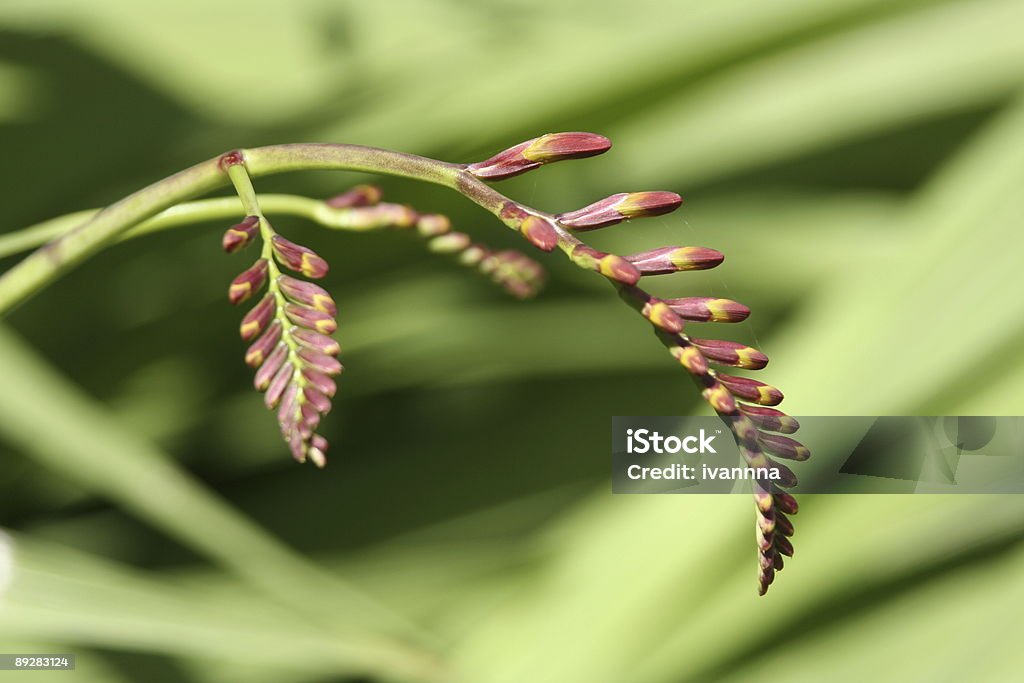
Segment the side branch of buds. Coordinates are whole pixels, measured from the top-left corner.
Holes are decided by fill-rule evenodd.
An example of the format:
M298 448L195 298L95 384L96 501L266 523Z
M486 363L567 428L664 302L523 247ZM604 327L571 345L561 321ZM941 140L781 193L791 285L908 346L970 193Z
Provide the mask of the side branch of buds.
M230 253L248 244L258 234L263 242L260 258L232 281L227 295L232 304L242 303L266 288L266 292L242 319L239 332L243 340L251 342L245 354L245 362L255 369L254 387L263 393L267 408L276 412L281 433L293 456L299 462L312 461L318 468L326 465L327 440L316 432L322 416L329 412L336 387L332 378L344 369L336 358L341 346L330 336L336 329L337 306L329 293L319 285L282 273L282 267L310 278L323 278L329 271L328 263L312 250L278 235L262 212L243 165L232 165L227 169L243 203L251 214L246 220L253 230L241 246L229 237L238 232L237 226L229 229L224 238L224 248Z
M454 231L449 218L441 214L422 214L407 206L381 202L382 194L377 187L364 185L327 200L325 204L333 209L345 209L331 219L334 225L361 230L392 228L413 232L426 241L428 250L434 253L452 256L460 264L474 269L486 276L513 296L523 299L533 297L544 283L545 275L543 268L534 260L515 250L495 250L473 239L466 233ZM532 242L530 231L528 227L522 231ZM553 231L549 248L555 247L555 237Z

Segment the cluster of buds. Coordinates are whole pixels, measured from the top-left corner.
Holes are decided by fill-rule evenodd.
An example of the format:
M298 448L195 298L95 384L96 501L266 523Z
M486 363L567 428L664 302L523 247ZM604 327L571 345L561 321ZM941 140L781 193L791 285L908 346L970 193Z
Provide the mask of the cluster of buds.
M323 415L330 411L336 387L334 378L343 368L337 357L341 347L331 336L336 330L337 306L329 293L318 285L281 273L280 266L312 278L322 278L328 271L328 263L313 251L277 235L263 217L249 216L240 224L227 230L223 243L226 251L237 251L254 239L262 227L270 238L260 258L231 282L228 292L229 302L238 304L248 301L267 287L267 291L241 320L240 329L242 339L250 343L244 361L255 370L254 387L263 393L267 408L276 411L281 433L294 458L300 462L310 461L320 468L326 464L327 440L315 432Z
M539 250L549 252L559 247L575 265L602 275L617 288L621 298L649 322L664 345L694 381L704 400L727 422L748 466L778 470L779 480L754 482L757 546L760 559L759 590L764 594L793 551L791 516L797 512L797 500L785 490L796 486L796 474L780 461L805 461L809 450L788 435L800 428L796 420L775 408L784 398L779 389L750 378L721 371L715 367L759 370L769 361L759 350L737 342L689 334L690 324L741 322L751 314L745 305L729 299L701 296L659 298L640 287L641 278L715 268L724 261L723 253L707 247L666 246L630 255L607 254L584 243L577 235L638 218L664 215L677 209L683 200L672 191L619 192L582 208L552 215L509 200L483 183L512 177L550 163L602 154L612 146L607 138L592 133L550 133L524 142L481 162L462 165L440 164L458 174L454 187L487 208ZM313 279L326 275L327 263L312 251L278 236L262 216L250 215L224 235L224 249L234 253L261 234L265 241L261 258L232 282L228 298L234 303L245 301L267 286L268 292L243 319L241 326L242 337L252 343L245 360L256 369L255 386L264 392L268 408L276 409L282 433L297 460L324 465L326 442L315 432L335 390L333 376L341 372L337 344L330 336L335 330L336 306L328 293L316 285L280 274L279 265ZM326 225L355 231L391 227L412 231L426 240L430 251L450 256L487 275L516 297L532 297L544 278L539 264L517 252L491 250L454 229L443 215L419 213L406 206L382 202L379 188L362 184L318 206L316 219ZM248 178L231 169L245 206L256 207L256 197Z
M381 202L382 194L377 187L370 185L359 185L346 192L326 200L325 204L332 209L343 210L332 217L336 224L343 224L348 230L372 230L382 228L394 228L412 231L427 241L427 249L434 253L452 256L460 264L474 269L486 276L513 296L523 299L533 297L544 283L545 271L536 261L515 250L495 250L473 239L466 233L453 230L450 219L442 214L420 213L405 205Z
M668 246L626 256L601 252L582 242L576 234L618 224L631 219L667 214L679 207L682 201L676 193L662 191L618 193L577 210L549 216L507 199L498 213L503 221L545 252L558 245L576 265L603 275L618 288L621 298L650 322L664 345L695 381L704 399L727 421L746 463L753 467L773 467L780 473L780 480L755 482L754 493L757 513L756 536L760 561L759 592L763 595L784 565L783 557L792 556L793 525L789 518L797 512L797 500L784 490L797 485L796 474L779 460L802 461L810 456L808 449L788 435L800 428L796 420L775 408L784 398L779 389L749 378L720 372L715 365L755 371L766 366L769 359L759 350L737 342L691 336L685 330L688 323L733 323L745 320L750 314L748 307L729 299L700 296L664 299L651 295L638 285L642 277L713 268L724 262L723 253L706 247ZM606 137L588 133L548 134L514 146L484 161L464 166L465 171L483 181L498 180L523 173L549 162L598 155L611 147Z

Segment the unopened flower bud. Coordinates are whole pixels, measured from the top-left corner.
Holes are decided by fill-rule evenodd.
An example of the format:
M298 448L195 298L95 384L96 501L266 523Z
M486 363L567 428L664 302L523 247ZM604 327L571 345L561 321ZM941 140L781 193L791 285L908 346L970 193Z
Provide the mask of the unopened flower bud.
M268 327L274 315L275 307L275 301L273 295L267 293L246 315L242 320L240 326L240 334L243 340L248 341L255 338L259 334Z
M664 301L632 286L623 286L619 291L622 299L657 327L670 333L680 333L684 327L684 322Z
M664 247L624 257L630 262L637 267L643 275L652 275L672 273L680 271L699 270L714 268L724 260L724 255L715 250L701 247Z
M650 192L618 193L575 211L564 213L556 216L560 223L575 230L584 231L610 226L631 218L655 216L672 212L682 204L682 198L675 193L663 191L648 191Z
M800 425L797 420L781 411L764 407L739 404L739 408L760 430L789 434L798 431Z
M729 365L751 370L760 369L766 366L768 362L768 358L758 350L739 343L729 341L708 339L694 339L692 341L708 359L721 364Z
M286 362L277 371L271 381L264 395L264 401L267 408L272 409L277 405L285 389L292 380L294 376L294 367L290 362Z
M308 277L317 279L326 275L328 271L328 265L325 260L308 248L294 243L278 235L274 235L271 240L274 253L281 263L292 270L300 272Z
M468 165L467 170L478 178L497 180L508 178L536 168L543 164L563 160L588 157L603 153L611 147L611 142L606 138L597 134L582 132L568 132L547 134L512 147L484 161Z
M337 359L322 353L304 348L298 351L298 355L302 361L304 361L310 369L328 375L336 375L341 373L343 368L341 364Z
M334 318L330 315L321 311L309 307L291 303L287 303L284 308L284 311L289 320L297 325L314 330L322 334L330 334L337 330L337 324Z
M337 307L331 295L324 289L317 285L284 275L277 278L277 283L281 291L288 299L323 312L333 317L337 314Z
M263 287L266 280L268 269L268 262L264 259L259 259L249 268L237 276L231 283L229 287L229 301L233 304L238 304L248 299Z
M243 221L229 228L224 234L222 240L222 245L225 252L229 253L233 253L243 248L249 243L259 230L259 218L256 216L247 216Z
M416 229L419 234L424 237L434 237L448 233L451 229L451 223L447 216L439 214L425 214L418 217L416 224Z
M298 342L304 346L312 350L329 355L335 356L339 354L341 350L339 343L334 339L321 333L309 329L299 328L292 328L291 333L292 337Z
M376 186L367 184L362 184L354 187L345 192L330 198L325 201L326 205L332 208L346 208L371 206L379 203L382 197L382 192L380 188Z
M666 300L673 310L686 320L705 322L739 322L744 320L750 315L750 309L734 300L709 297L686 297Z
M257 390L262 391L266 390L288 356L288 346L281 341L273 350L264 362L259 368L254 378L254 385Z
M312 386L306 386L303 391L306 400L319 412L325 414L329 412L331 408L330 399L316 388Z
M309 384L328 397L334 397L337 388L335 381L330 377L324 373L308 368L302 370L302 375Z
M783 393L778 389L759 381L743 377L736 377L725 374L719 373L718 379L735 397L765 406L771 406L779 404L783 399Z
M633 285L640 279L641 273L634 265L624 258L617 255L601 252L585 245L576 245L570 254L570 259L579 266L596 271L609 278L622 284Z
M436 253L449 254L460 252L471 244L471 239L469 235L459 232L450 232L433 238L428 243L428 249L432 252Z
M326 465L326 453L328 449L328 442L320 435L314 434L311 439L306 454L310 461L317 467L323 469Z
M520 225L519 230L522 235L536 247L546 252L550 252L557 246L558 240L558 235L556 230L552 224L546 219L536 216L530 215Z
M245 363L255 368L260 366L278 343L281 337L282 330L280 322L274 320L265 331L248 349L245 356Z
M761 433L758 438L758 440L764 450L774 456L790 460L803 461L808 459L810 455L809 449L799 442L791 438L777 434Z
M790 494L783 492L778 492L773 494L774 504L784 513L788 515L793 515L797 514L799 507L795 498Z
M783 513L781 511L777 511L775 517L775 528L777 532L786 537L792 537L795 531L792 521Z

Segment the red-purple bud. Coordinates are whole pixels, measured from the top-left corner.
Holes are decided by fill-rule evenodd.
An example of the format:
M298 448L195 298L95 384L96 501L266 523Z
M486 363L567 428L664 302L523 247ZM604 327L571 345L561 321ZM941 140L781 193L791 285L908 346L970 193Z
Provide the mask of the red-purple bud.
M312 369L307 368L302 371L304 377L309 383L309 384L328 397L334 397L337 388L335 381L330 377L323 373Z
M667 274L682 271L711 269L720 264L724 259L724 255L715 250L701 247L664 247L624 257L630 262L637 267L642 274L647 275Z
M633 285L640 279L641 273L639 269L623 257L598 251L588 246L580 244L574 247L570 254L570 259L581 267L596 271L617 282L628 285Z
M316 388L312 386L306 386L303 391L306 401L321 413L325 414L329 412L331 408L330 399Z
M663 191L647 191L649 192L618 193L575 211L564 213L556 216L560 223L575 230L584 231L610 226L631 218L655 216L670 213L681 205L683 199L675 193Z
M766 452L777 457L791 460L804 461L808 459L810 455L809 449L799 442L791 438L782 435L765 433L761 432L758 436L758 441Z
M254 386L259 391L263 391L268 388L272 380L284 363L288 356L289 349L285 343L280 342L273 350L258 370L254 378Z
M565 133L550 133L516 145L484 161L468 165L466 169L476 177L492 180L499 180L515 176L538 167L543 164L563 160L595 156L608 150L612 143L606 138L597 134L582 132L567 132Z
M798 479L795 473L787 466L775 460L768 459L769 465L777 471L779 478L774 481L775 485L784 488L792 488L798 485ZM772 536L777 547L779 537Z
M345 192L330 198L325 201L326 205L332 208L346 208L371 206L379 203L382 197L382 192L380 188L374 185L362 184L354 187Z
M268 269L268 262L264 259L259 259L249 268L240 274L234 279L229 287L229 301L233 304L238 304L248 299L263 287L266 280Z
M293 381L288 384L281 397L278 409L277 417L282 433L285 438L290 438L292 434L295 421L295 416L297 405L297 396L298 388L296 383Z
M285 389L292 380L294 375L294 367L290 362L286 362L276 372L269 385L264 396L264 401L267 408L272 409L277 405Z
M783 513L781 511L777 511L775 517L775 528L777 532L786 537L792 537L795 531L792 521Z
M620 296L632 307L640 312L640 314L657 327L670 333L677 334L683 330L684 326L683 320L663 301L638 288L631 286L619 287Z
M739 322L745 320L750 314L750 308L732 300L709 297L688 297L665 300L675 312L687 320L703 322Z
M709 339L694 339L690 340L708 359L721 364L729 365L751 370L760 369L766 366L769 358L758 350L739 343L729 341Z
M783 394L779 389L759 381L743 377L737 377L719 373L717 378L735 397L765 406L773 406L779 404L783 399Z
M779 492L772 495L776 506L784 513L789 515L793 515L797 514L799 507L795 498L790 494L783 492Z
M255 368L260 366L280 340L282 330L280 322L274 320L265 331L248 349L245 356L245 361L247 365Z
M277 283L281 291L286 297L295 302L319 310L333 317L337 314L337 307L331 295L324 289L317 285L284 275L277 278Z
M339 343L333 338L309 329L299 328L294 328L291 332L292 337L298 342L304 346L312 350L329 355L335 356L339 354L341 350Z
M546 219L536 216L530 215L521 224L519 229L522 235L536 247L546 252L552 251L558 245L558 235L556 230L552 224Z
M305 348L298 350L298 355L303 362L312 370L329 375L336 375L341 373L343 369L342 365L337 359L322 353Z
M248 244L259 230L259 218L256 216L247 216L239 223L233 226L226 231L222 239L222 245L224 250L228 253L233 253L241 249Z
M325 260L308 248L294 243L278 235L274 235L271 240L273 250L278 260L284 265L292 270L300 272L308 277L316 279L320 278L327 274L329 267Z
M311 329L323 334L330 334L337 330L337 324L333 317L326 313L312 308L291 303L287 303L284 308L284 311L289 320L297 325Z
M762 430L787 434L796 432L799 428L799 421L781 411L770 408L742 404L738 404L740 411L746 415L758 428Z
M319 412L308 402L301 403L300 411L304 437L311 437L313 431L319 424L321 416Z
M248 341L254 338L267 328L274 315L275 309L275 300L273 295L267 294L248 312L241 322L240 327L240 334L243 340Z

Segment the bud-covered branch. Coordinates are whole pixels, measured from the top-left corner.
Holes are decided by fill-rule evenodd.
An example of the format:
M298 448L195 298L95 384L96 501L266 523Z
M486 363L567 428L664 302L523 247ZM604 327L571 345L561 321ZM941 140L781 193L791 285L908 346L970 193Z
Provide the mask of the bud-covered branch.
M765 591L792 552L790 516L798 511L795 498L781 490L797 483L793 472L771 458L806 460L809 451L789 436L799 428L796 421L772 407L783 399L776 388L742 377L717 373L712 364L755 370L766 366L766 355L742 343L688 335L687 324L743 321L751 311L731 300L697 296L664 299L651 295L640 286L642 277L717 267L724 255L708 247L666 246L626 256L602 252L580 241L576 234L633 219L667 214L681 205L679 195L663 191L619 193L573 211L551 215L502 196L483 181L511 177L549 163L601 154L612 146L605 137L590 133L553 133L525 141L478 163L454 164L379 149L349 145L281 145L230 152L154 184L97 213L64 225L55 240L0 277L0 315L94 252L132 231L154 230L188 221L171 214L180 203L230 182L237 190L245 218L224 235L223 248L232 253L261 238L261 256L231 283L228 299L239 304L267 290L243 318L239 332L249 344L245 361L256 369L255 385L264 392L266 405L276 410L283 435L296 458L324 465L327 442L315 432L337 389L334 378L343 368L335 357L341 349L332 338L338 307L324 289L280 272L280 266L313 279L328 275L327 261L308 248L278 235L265 217L250 178L291 170L334 169L390 174L450 187L485 209L540 250L561 249L576 266L603 275L656 331L668 350L692 378L704 400L728 422L745 461L758 468L773 463L784 476L779 483L754 482L761 593ZM288 204L324 226L355 231L389 227L413 231L425 239L431 252L443 253L492 277L516 296L530 296L541 279L540 267L515 252L494 252L452 228L444 216L422 215L407 207L382 203L378 189L361 185L325 202L296 198ZM155 223L146 222L164 210L169 212ZM53 225L32 235L47 234Z

